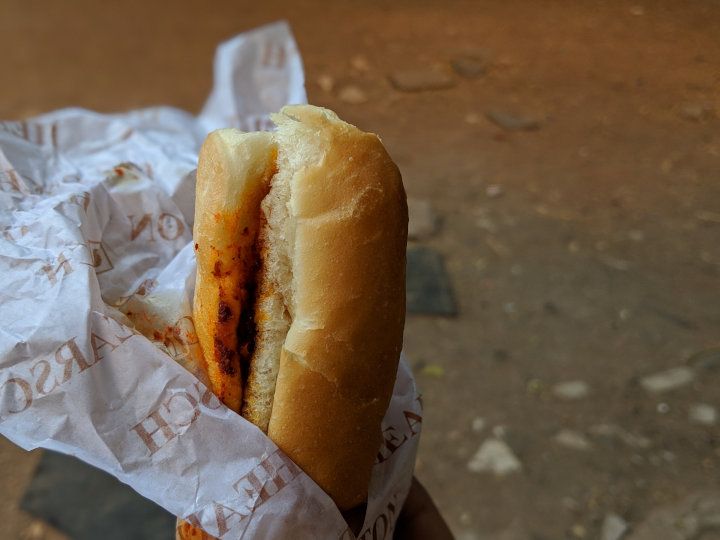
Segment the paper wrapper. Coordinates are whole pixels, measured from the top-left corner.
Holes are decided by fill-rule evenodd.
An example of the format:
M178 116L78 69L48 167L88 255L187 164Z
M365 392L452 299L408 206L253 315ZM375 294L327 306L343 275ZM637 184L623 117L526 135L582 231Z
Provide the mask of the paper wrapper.
M277 23L239 36L219 46L215 61L214 88L202 113L197 118L174 108L158 107L107 116L80 109L64 109L22 122L0 122L0 270L0 433L26 449L41 447L72 455L110 473L162 507L221 538L353 538L333 501L259 430L220 403L206 387L194 366L199 350L190 313L195 272L192 229L196 156L207 131L228 125L251 131L270 127L267 113L306 100L301 59L287 24ZM359 538L389 538L410 485L421 422L421 407L410 371L404 361L400 365L391 404L383 422L384 440L373 471L365 522Z

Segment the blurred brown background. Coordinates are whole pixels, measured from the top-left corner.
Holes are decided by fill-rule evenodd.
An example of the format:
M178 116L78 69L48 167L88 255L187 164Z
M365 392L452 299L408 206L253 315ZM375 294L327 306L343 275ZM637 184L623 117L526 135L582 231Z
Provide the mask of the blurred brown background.
M283 17L290 22L304 60L310 102L335 109L346 120L380 134L400 167L414 208L417 242L442 254L460 308L457 317L410 316L405 345L425 398L426 417L417 470L459 539L629 538L635 540L720 538L720 433L716 416L720 403L720 240L720 4L716 1L531 1L167 2L46 2L1 0L0 5L1 119L19 119L69 105L110 112L165 103L197 113L210 89L213 52L218 43L242 31ZM0 518L7 538L61 538L56 532L17 509L39 453L27 454L0 439ZM407 69L415 70L414 92L391 82Z

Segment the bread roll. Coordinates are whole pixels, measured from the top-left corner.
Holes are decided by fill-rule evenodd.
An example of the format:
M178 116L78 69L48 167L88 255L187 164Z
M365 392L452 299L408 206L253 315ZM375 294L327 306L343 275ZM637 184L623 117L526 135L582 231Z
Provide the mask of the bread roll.
M279 129L274 133L244 134L231 129L210 133L200 153L197 177L195 236L198 264L194 315L213 391L228 405L256 424L335 501L341 510L351 509L366 500L372 467L381 443L381 422L392 394L402 342L405 310L405 251L407 235L407 204L400 173L376 135L363 132L339 119L332 111L307 105L288 106L272 117ZM191 538L198 533L186 524L178 527L178 538Z
M392 393L402 342L405 311L405 254L407 231L407 204L400 174L378 138L342 121L332 111L310 106L289 106L272 118L277 125L278 173L272 178L270 193L261 206L267 222L267 250L279 253L264 259L265 277L271 284L269 289L281 296L291 323L281 348L268 429L268 436L330 495L341 510L349 509L365 500L373 464L381 442L380 424ZM249 388L253 385L256 356L251 361ZM254 393L248 392L247 401L252 403ZM263 379L263 386L270 386L269 379Z

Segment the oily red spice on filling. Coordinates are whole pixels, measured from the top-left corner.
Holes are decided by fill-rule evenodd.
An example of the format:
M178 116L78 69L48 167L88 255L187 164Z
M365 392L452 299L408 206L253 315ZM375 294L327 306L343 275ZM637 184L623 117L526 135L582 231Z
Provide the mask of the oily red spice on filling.
M220 299L218 313L218 318L220 323L226 323L232 316L232 310L230 306L224 301Z
M261 241L257 236L251 249L249 269L246 282L241 295L244 300L240 314L237 331L238 349L240 357L241 379L244 388L248 379L250 363L255 347L255 343L257 332L255 317L255 307L257 299L258 280L262 267L259 245ZM260 219L262 225L265 220Z
M225 345L219 338L215 337L214 341L215 349L215 357L221 371L222 372L228 375L232 375L236 374L236 369L234 365L235 351L228 348Z

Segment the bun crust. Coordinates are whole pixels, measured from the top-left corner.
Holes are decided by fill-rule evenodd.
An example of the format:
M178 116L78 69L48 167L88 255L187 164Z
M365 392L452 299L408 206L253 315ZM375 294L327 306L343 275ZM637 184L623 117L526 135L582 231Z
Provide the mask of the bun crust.
M254 301L253 276L256 256L254 246L259 227L260 202L268 191L270 178L274 172L275 151L272 137L267 133L244 133L231 129L214 131L207 137L200 151L197 174L194 237L197 267L193 314L194 321L212 391L230 408L239 412L242 394L243 351L238 340L238 328Z
M407 235L407 204L400 173L376 135L365 133L339 119L333 112L313 106L288 106L273 118L279 128L277 135L279 168L291 166L287 232L292 269L291 315L292 321L282 351L268 432L269 437L334 499L340 509L349 509L366 500L371 470L381 442L380 424L390 400L402 343L405 309L405 251Z

